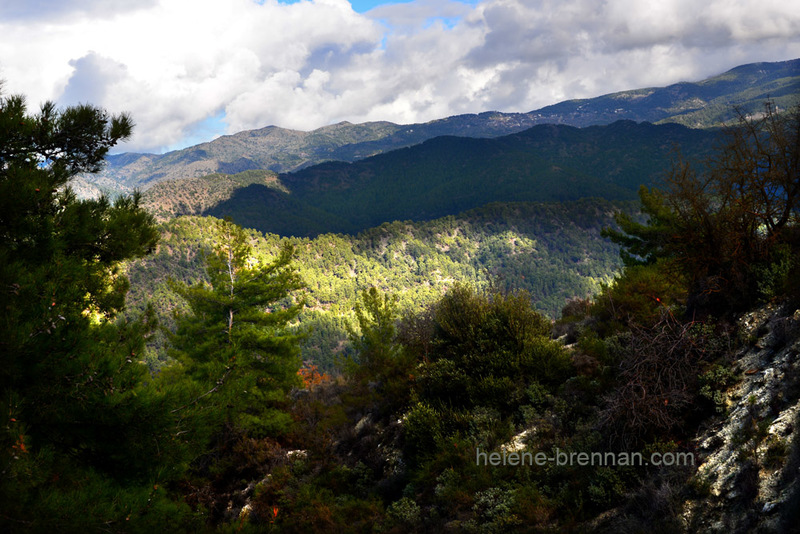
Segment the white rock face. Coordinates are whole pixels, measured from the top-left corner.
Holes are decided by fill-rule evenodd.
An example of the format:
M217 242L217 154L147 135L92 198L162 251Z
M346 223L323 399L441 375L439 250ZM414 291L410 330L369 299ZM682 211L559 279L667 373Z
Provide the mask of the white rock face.
M510 453L523 451L526 447L526 442L529 436L533 435L537 429L533 428L523 431L515 435L510 442L509 442L500 446L501 452Z
M793 515L800 492L798 461L800 443L797 430L800 420L800 310L788 310L778 305L768 305L741 318L740 324L747 338L756 342L739 354L734 366L741 371L742 381L728 391L728 415L695 438L700 463L697 473L698 480L710 493L709 497L686 501L684 509L687 530L730 534L749 532L783 532L789 525L785 522Z

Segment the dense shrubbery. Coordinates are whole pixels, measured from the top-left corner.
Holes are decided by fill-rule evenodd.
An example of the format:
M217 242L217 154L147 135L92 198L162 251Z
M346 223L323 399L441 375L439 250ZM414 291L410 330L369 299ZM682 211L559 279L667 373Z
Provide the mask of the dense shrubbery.
M428 338L416 341L431 348L418 358L423 362L419 369L418 385L419 397L435 406L460 410L481 406L498 410L506 417L520 402L528 385L533 381L553 388L562 383L571 372L571 365L561 346L550 340L551 322L533 310L527 294L511 295L495 294L489 298L466 286L457 285L432 307L432 323Z
M394 316L393 299L374 290L363 293L355 344L363 355L362 364L341 381L330 381L297 398L295 413L302 424L295 439L306 446L310 465L300 461L279 483L273 474L268 485L271 497L256 505L261 517L268 517L271 507L279 506L284 516L275 522L288 531L299 531L299 524L338 528L351 513L357 527L364 511L392 532L441 530L446 527L471 532L497 532L542 526L552 521L581 521L621 500L626 490L648 471L616 468L589 470L574 466L495 467L475 464L478 450L493 452L526 429L535 451L592 451L607 448L607 441L596 431L599 397L606 390L598 378L577 375L568 351L551 339L551 323L533 310L527 294L483 294L468 286L456 285L425 312L405 317L395 331L389 319ZM394 391L391 398L378 392ZM309 502L304 491L316 496Z

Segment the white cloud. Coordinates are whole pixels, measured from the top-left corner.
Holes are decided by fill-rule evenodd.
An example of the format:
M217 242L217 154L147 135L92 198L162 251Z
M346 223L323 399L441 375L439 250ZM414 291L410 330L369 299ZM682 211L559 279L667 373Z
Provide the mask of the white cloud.
M92 51L85 56L76 60L70 60L69 65L75 69L61 95L61 100L64 104L69 105L87 102L91 103L108 101L109 93L113 93L116 85L123 81L128 81L127 68L122 64L108 58L99 55Z
M303 0L286 6L274 0L36 0L26 3L0 3L0 78L7 80L6 91L26 94L32 103L52 98L63 104L90 101L114 112L129 111L137 124L134 139L122 149L159 151L224 120L228 133L272 124L306 130L341 120L425 121L453 114L488 110L527 111L565 99L588 97L619 90L704 78L742 63L800 58L800 13L785 0L713 0L702 5L688 0L611 0L601 3L591 0L487 0L471 5L454 0L425 0L382 6L360 15L344 0Z

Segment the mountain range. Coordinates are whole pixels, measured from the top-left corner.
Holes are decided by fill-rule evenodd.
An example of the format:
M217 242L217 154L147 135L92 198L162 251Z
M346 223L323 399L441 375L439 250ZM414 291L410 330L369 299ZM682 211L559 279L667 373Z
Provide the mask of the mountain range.
M590 197L618 200L634 200L639 186L657 183L679 151L688 161L700 161L711 154L718 141L718 132L691 129L675 124L656 125L619 120L611 125L580 128L562 125L540 125L519 133L492 139L481 139L447 136L438 137L414 146L389 152L354 162L328 162L290 173L244 182L214 203L185 213L230 217L240 225L264 232L295 236L314 236L328 232L352 234L388 222L399 220L423 221L453 215L494 202L565 202ZM157 205L172 196L160 184L145 192L146 203ZM231 178L218 176L205 179L208 189ZM242 180L256 171L237 177Z
M494 111L453 116L421 124L401 125L388 122L371 122L362 124L340 123L305 132L271 126L220 137L210 142L163 154L126 153L107 156L107 167L99 175L81 176L72 185L80 196L96 196L102 192L112 194L127 193L135 189L145 190L164 180L202 177L214 173L233 174L256 169L283 173L295 171L327 161L351 162L397 149L411 146L439 136L490 138L516 133L541 124L560 124L580 127L607 124L620 120L660 123L676 123L695 128L712 128L734 120L734 105L746 113L757 113L766 99L772 99L777 106L785 108L796 103L796 96L800 91L800 59L781 62L747 64L699 82L682 82L665 87L630 90L588 99L567 101L526 113L503 113Z

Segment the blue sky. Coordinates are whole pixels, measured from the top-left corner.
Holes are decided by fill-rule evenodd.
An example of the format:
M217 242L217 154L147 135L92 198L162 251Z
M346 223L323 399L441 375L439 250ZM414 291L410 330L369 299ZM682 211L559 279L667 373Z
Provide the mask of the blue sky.
M414 0L348 0L354 11L359 13L363 13L379 6L385 5L409 3ZM475 5L479 0L459 0L461 3ZM282 0L282 3L291 4L301 0Z
M784 0L603 0L411 0L390 2L375 0L232 0L31 0L0 2L0 75L6 92L25 94L33 106L50 99L62 106L87 101L115 113L129 111L136 123L133 138L118 150L160 153L244 130L274 125L306 131L345 120L355 123L384 120L399 123L423 122L457 114L487 111L528 112L566 99L586 98L624 90L704 79L744 63L800 58L800 9Z
M404 3L402 2L393 2L374 0L351 0L350 2L354 10L360 13L362 13L380 5L388 4L393 3Z

